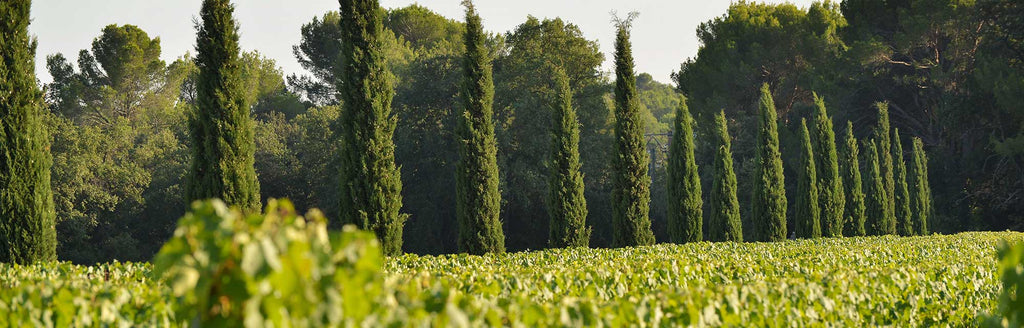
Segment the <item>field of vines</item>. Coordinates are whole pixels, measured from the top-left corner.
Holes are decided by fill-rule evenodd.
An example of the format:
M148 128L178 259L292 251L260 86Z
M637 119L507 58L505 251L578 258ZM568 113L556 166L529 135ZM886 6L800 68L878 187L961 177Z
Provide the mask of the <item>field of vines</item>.
M1024 234L1011 232L967 233L949 236L840 238L772 243L703 243L618 249L565 249L483 256L464 255L383 257L372 235L350 229L330 233L321 215L295 216L288 203L272 204L267 216L245 216L216 203L206 203L181 220L176 234L151 263L84 266L65 264L25 266L0 265L0 327L135 326L272 326L725 326L774 327L811 326L1008 326L1019 325L1024 302L1005 286L1021 286L1024 275L1024 246L1006 247L1005 242L1024 244Z

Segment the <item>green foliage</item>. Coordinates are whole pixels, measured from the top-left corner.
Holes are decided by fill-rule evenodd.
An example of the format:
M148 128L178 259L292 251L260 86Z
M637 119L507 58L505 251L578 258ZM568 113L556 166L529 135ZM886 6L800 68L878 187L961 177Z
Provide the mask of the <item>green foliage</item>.
M687 106L685 97L681 97L679 106L676 112L673 139L669 148L668 179L668 205L669 235L672 242L677 243L698 242L703 239L703 205L700 179L694 154L694 148L693 119Z
M895 158L894 174L895 180L895 206L894 211L897 227L897 232L903 236L910 236L915 234L912 220L911 200L907 182L908 171L898 127L893 131L893 150Z
M764 84L761 89L761 97L759 103L759 111L755 158L755 171L754 175L755 185L752 192L752 219L756 226L756 232L752 239L758 241L778 241L785 240L787 236L786 214L787 202L781 154L779 144L776 109L768 84Z
M55 112L76 121L105 125L111 123L118 118L136 119L141 112L154 105L164 95L151 90L161 87L159 82L166 73L167 65L160 59L161 47L160 38L150 38L146 32L134 25L108 25L102 30L102 34L92 41L91 50L82 50L79 54L78 64L80 72L76 73L62 54L48 56L47 64L55 81L48 86L48 97Z
M1024 326L1024 242L1004 243L998 251L999 260L998 267L998 272L1002 282L1002 291L999 297L999 304L995 315L983 316L985 327L1019 327Z
M496 155L497 151L493 119L493 105L494 91L490 55L485 47L481 20L471 1L467 0L462 2L466 9L466 31L464 38L466 52L463 65L464 78L462 95L465 109L461 114L457 129L459 141L459 161L456 171L457 215L459 230L459 251L472 254L501 253L505 252L505 237L502 230L502 223L499 218L501 198L499 190L498 169Z
M547 164L551 143L549 136L550 124L554 119L550 104L560 101L557 94L559 90L551 85L553 66L561 67L566 71L573 94L573 101L580 123L580 150L589 209L588 220L594 228L595 236L592 241L606 246L610 237L610 206L607 180L611 140L608 122L609 108L605 97L611 90L606 79L600 71L604 58L596 41L586 39L579 27L561 19L542 19L527 17L525 21L512 30L489 39L488 46L494 54L494 77L496 90L494 102L497 141L499 150L498 164L501 169L502 215L506 230L506 247L510 250L540 249L548 246L548 178L552 169Z
M246 91L243 84L237 24L233 17L234 6L227 0L204 0L200 13L201 22L197 24L197 56L195 60L198 71L196 82L196 105L189 117L189 127L192 138L192 162L185 189L185 201L218 198L251 211L257 211L260 206L259 182L254 169L254 157L255 149L253 125Z
M34 69L36 44L28 35L31 1L25 0L0 2L0 17L4 17L0 25L0 263L15 263L24 264L56 260L55 214L50 173L52 158L49 152L50 144L50 133L44 123L46 113L43 107L43 95L37 86Z
M847 121L845 141L841 150L840 160L840 168L842 172L843 185L845 188L845 194L844 226L843 235L848 236L865 236L867 232L865 227L866 217L866 212L865 195L863 189L863 181L860 170L859 151L858 142L853 133L853 122Z
M159 259L169 265L153 270L149 264L109 264L93 267L58 264L15 266L0 264L0 325L29 326L105 325L110 326L450 326L627 326L633 324L714 326L797 322L813 325L874 326L978 326L978 314L1020 310L1006 300L1000 309L999 273L1019 270L1021 246L997 263L994 253L1003 240L1016 244L1024 242L1023 234L1010 232L904 238L882 237L792 241L779 243L699 243L616 249L565 249L486 256L406 256L384 259L372 235L353 231L327 232L321 216L298 218L282 201L274 212L248 216L210 202L197 204L197 211L184 219L178 232L193 239L173 238ZM204 321L202 316L215 313L227 316ZM212 300L211 307L199 307L199 299ZM832 277L834 283L822 284L822 277Z
M821 217L822 234L826 237L838 237L843 236L845 203L845 195L842 176L841 176L832 118L828 115L823 98L814 94L816 109L814 117L813 142L818 181L819 202Z
M865 162L868 169L868 174L865 181L866 187L866 232L870 235L877 235L896 234L895 225L890 225L885 187L879 163L879 152L875 141L871 139L866 146L867 155Z
M554 248L577 247L588 247L592 228L585 225L588 211L584 194L584 185L579 152L579 124L572 101L572 93L568 77L563 69L557 68L554 72L555 76L554 81L555 87L558 91L558 101L552 105L553 116L551 137L552 149L549 161L552 169L549 179L549 201L550 223L549 246Z
M880 175L882 179L884 188L884 217L880 223L886 225L880 229L886 233L896 233L896 205L894 161L892 150L893 141L891 136L892 130L890 126L889 104L884 102L878 102L873 105L878 111L877 122L873 136L875 138L880 169Z
M654 244L655 239L650 227L651 223L649 217L650 194L649 157L646 150L644 122L641 118L637 92L629 29L634 13L628 19L616 21L617 29L615 59L616 74L615 91L615 152L612 163L613 176L612 203L613 234L612 247L622 247Z
M121 263L117 261L93 266L78 266L66 262L42 263L25 266L0 265L0 327L72 327L95 326L118 327L134 326L165 327L187 327L189 322L175 315L176 302L169 287L151 273L152 265L145 263Z
M380 268L383 258L379 244L373 237L348 226L341 232L327 232L327 220L315 210L304 218L296 215L289 201L270 201L264 215L245 215L238 208L230 209L221 201L194 202L191 212L182 218L174 235L163 247L154 260L154 274L170 287L177 304L175 308L177 319L195 322L203 326L233 326L243 324L250 327L271 325L316 326L350 325L364 320L373 311L372 300L381 293L382 283Z
M353 224L362 229L373 231L381 241L385 254L397 255L402 253L402 233L407 216L400 213L402 205L402 188L401 173L395 162L395 145L393 139L398 117L391 114L391 105L394 95L393 78L388 68L381 35L385 33L382 26L379 3L375 0L341 0L341 49L342 59L341 80L337 89L341 91L343 107L339 121L341 167L340 178L340 220L342 224Z
M915 137L912 142L911 162L910 173L910 201L912 221L912 230L914 234L921 235L926 235L929 233L928 226L928 222L931 216L932 200L928 172L928 161L922 140Z
M55 82L47 85L47 100L54 114L46 122L53 134L52 151L54 161L51 174L57 218L58 258L85 265L114 259L136 261L149 259L173 230L174 223L186 209L182 187L189 163L188 135L185 112L191 110L195 100L194 76L197 70L191 57L185 56L165 66L159 59L159 39L151 39L135 26L108 26L95 41L92 51L82 51L77 72L60 54L51 56L48 65ZM122 98L137 99L128 115L113 115L112 108L128 108ZM104 91L119 97L89 98ZM76 110L65 110L62 104L76 104ZM137 55L142 48L157 54ZM100 112L109 119L103 122Z
M716 116L715 123L717 128L716 141L717 150L714 165L714 177L713 186L709 201L711 213L708 221L709 225L708 237L710 241L730 241L741 242L743 238L742 225L740 214L740 208L737 193L737 179L733 167L733 159L731 151L731 138L728 132L727 121L723 110Z
M802 148L798 179L797 194L794 217L795 233L797 238L818 238L822 236L821 213L819 206L819 195L814 152L806 122L806 119L802 119L800 136Z

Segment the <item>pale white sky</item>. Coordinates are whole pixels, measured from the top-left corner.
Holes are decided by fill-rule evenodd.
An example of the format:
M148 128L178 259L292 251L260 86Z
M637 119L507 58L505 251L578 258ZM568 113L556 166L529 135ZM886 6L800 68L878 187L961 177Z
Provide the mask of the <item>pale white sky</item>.
M587 39L598 40L608 61L613 48L614 32L610 14L613 10L623 14L633 11L641 12L632 32L635 59L638 71L651 73L655 79L667 83L670 75L686 58L694 56L699 46L695 34L698 24L724 14L731 1L725 0L475 0L488 32L503 32L512 30L530 15L540 18L558 17L579 26ZM52 80L45 68L45 56L58 52L63 53L72 61L76 61L79 50L87 49L107 24L134 24L161 40L164 60L169 62L189 51L194 52L195 32L192 21L197 15L202 0L34 0L32 11L33 21L29 31L38 37L37 75L44 83ZM277 61L287 75L303 71L292 55L291 47L299 42L301 25L330 10L337 10L339 2L331 0L236 0L236 17L240 24L242 47L247 50L256 50ZM383 7L392 8L417 3L450 18L462 20L463 14L460 0L380 0ZM812 0L768 0L765 2L792 2L805 9Z

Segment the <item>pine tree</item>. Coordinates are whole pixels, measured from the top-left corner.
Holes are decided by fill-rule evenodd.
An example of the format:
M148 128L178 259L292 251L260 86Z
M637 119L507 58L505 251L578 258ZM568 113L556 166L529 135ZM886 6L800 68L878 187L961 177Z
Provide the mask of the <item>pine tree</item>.
M889 230L888 217L886 211L887 203L884 183L881 173L881 168L879 164L879 152L876 143L873 139L866 146L867 155L866 164L868 170L868 174L866 182L867 214L867 232L871 235L881 235L892 234L895 232Z
M757 241L778 241L785 240L787 236L786 216L787 202L784 188L785 186L777 126L777 115L773 99L768 84L764 84L761 89L761 95L759 103L759 111L758 126L755 149L755 184L753 188L752 207L753 222L759 227L756 237Z
M731 151L731 140L728 132L727 123L724 111L715 116L716 128L716 142L717 150L714 162L714 178L712 190L710 197L709 240L714 241L728 241L741 242L743 238L742 225L737 194L737 180L733 167L733 159Z
M924 150L923 141L919 138L914 138L912 145L911 190L911 202L914 234L925 235L929 234L928 227L928 223L931 213L931 193L928 178L928 162L926 154Z
M893 144L894 160L895 164L894 168L895 184L895 214L897 226L897 232L903 236L910 236L914 234L912 221L911 202L907 182L907 167L898 128L893 131Z
M866 236L865 223L866 220L865 195L862 188L863 184L860 168L859 159L859 152L857 140L854 136L852 122L848 121L846 131L846 142L841 157L842 162L841 166L843 178L843 184L846 189L844 194L846 198L844 214L844 230L843 234L846 236Z
M823 99L814 94L817 109L815 117L814 142L816 169L817 167L819 200L822 235L826 237L838 237L842 236L845 199L845 195L839 168L834 129L832 120L828 115Z
M679 105L676 110L675 129L669 152L669 161L667 169L668 179L668 219L669 235L673 243L700 242L703 237L703 206L701 185L694 153L693 120L686 102L686 98L681 96Z
M49 135L44 122L45 111L42 91L38 88L34 71L36 43L29 35L31 0L10 0L0 2L0 77L0 263L28 264L56 260L55 210L50 181L51 156L49 152Z
M340 195L341 223L353 224L362 229L375 232L386 255L398 255L402 253L403 229L406 216L400 213L402 205L402 190L401 173L395 162L395 147L393 136L398 118L391 114L391 105L394 94L391 74L387 66L385 50L382 40L384 33L380 8L377 0L340 0L340 18L342 71L338 88L342 98L343 109L339 118L341 166Z
M636 13L631 13L629 17L623 20L617 20L617 32L615 58L616 79L615 90L615 153L613 157L612 218L614 228L612 246L619 247L650 245L655 242L649 217L650 193L651 178L648 174L649 157L646 151L644 122L641 112L636 83L636 77L631 49L629 27Z
M822 233L820 222L820 213L816 171L815 158L806 122L806 119L801 119L801 139L802 149L800 170L798 180L797 197L795 207L795 233L798 238L817 238L821 237Z
M205 0L202 5L198 28L196 64L199 70L196 86L197 99L195 111L190 118L190 127L192 134L192 162L186 189L186 198L189 202L218 197L228 204L252 211L260 210L260 189L254 167L255 151L253 124L242 80L242 64L239 57L239 40L237 24L233 17L234 6L227 0Z
M551 174L549 178L549 204L550 226L549 245L554 248L577 247L588 247L591 231L586 225L588 211L584 194L584 185L579 150L579 123L572 102L572 93L568 77L562 68L554 69L556 97L553 106L552 137L552 150L550 160Z
M892 224L891 230L895 232L895 190L894 167L892 152L892 147L891 129L888 108L888 104L883 102L874 104L878 111L878 121L875 132L875 138L880 164L880 171L885 191L885 220L886 224ZM885 230L890 231L887 227Z
M460 252L474 254L501 253L505 251L505 238L499 216L501 197L499 189L496 140L492 118L494 90L491 64L480 17L471 1L466 0L462 3L466 8L466 30L464 37L466 54L464 60L464 77L462 94L465 108L458 125L459 151L460 159L456 167L457 218L459 225L459 239L458 243Z

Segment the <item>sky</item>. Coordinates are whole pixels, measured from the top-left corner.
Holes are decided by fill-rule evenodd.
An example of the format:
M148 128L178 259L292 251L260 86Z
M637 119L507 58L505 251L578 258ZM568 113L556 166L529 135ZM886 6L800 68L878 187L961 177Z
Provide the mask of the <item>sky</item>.
M611 21L611 11L619 12L620 17L634 10L640 14L633 24L632 37L634 56L638 72L648 72L658 81L669 83L671 73L678 70L683 61L696 55L699 46L695 31L699 24L724 14L732 0L474 0L487 31L504 33L513 29L531 15L538 18L561 18L570 23L578 25L586 38L599 41L606 58L604 71L610 71L611 54L614 48L614 27ZM53 81L45 67L46 55L62 53L74 63L80 50L89 48L104 26L111 24L132 24L140 27L152 37L160 36L163 60L170 62L188 52L194 53L195 34L194 19L198 16L201 0L35 0L33 4L30 32L38 38L37 75L43 83ZM304 72L292 54L292 46L300 42L300 28L314 17L338 8L337 0L236 0L236 18L240 24L241 44L244 50L256 50L265 56L274 59L287 75ZM395 8L417 3L447 17L462 21L464 13L460 0L380 0L381 7ZM805 9L812 0L765 0L765 2L791 2Z

